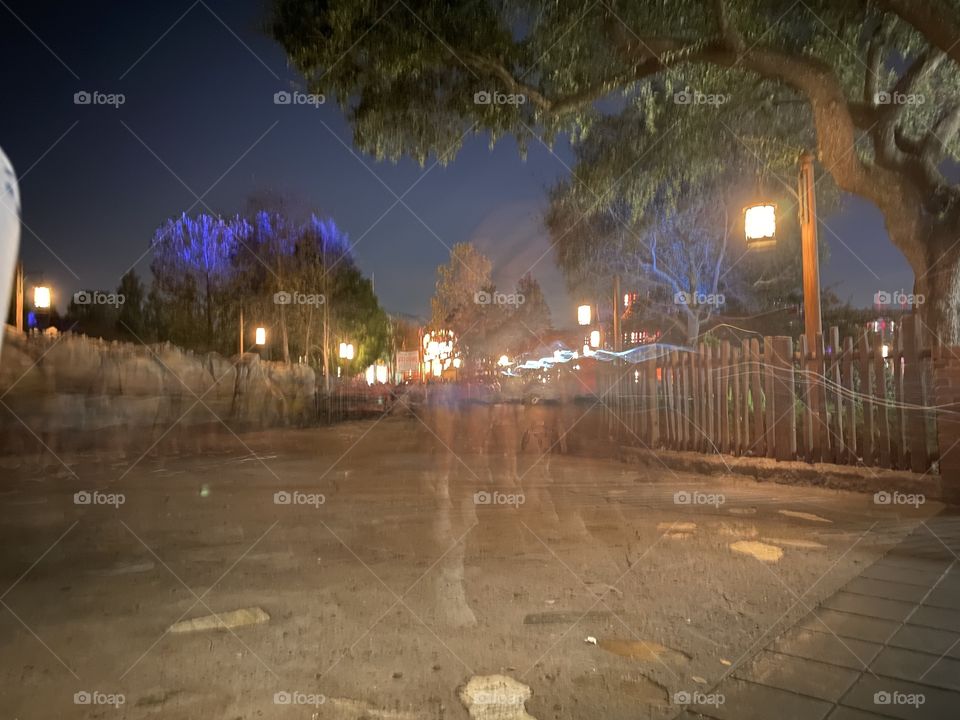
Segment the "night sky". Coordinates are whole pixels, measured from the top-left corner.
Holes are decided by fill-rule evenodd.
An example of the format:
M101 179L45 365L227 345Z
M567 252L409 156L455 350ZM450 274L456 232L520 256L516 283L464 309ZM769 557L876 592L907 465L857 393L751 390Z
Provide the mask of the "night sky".
M436 266L447 260L450 246L471 240L492 258L497 285L510 289L529 267L542 283L558 326L571 324L574 311L552 257L541 220L546 188L567 173L569 147L557 147L555 156L533 139L525 162L519 158L514 141L504 139L491 152L486 136L472 137L452 164L425 172L411 160L395 165L352 154L351 131L333 99L320 107L274 105L273 93L303 86L279 46L264 34L265 5L257 0L210 0L56 3L46 0L0 0L0 81L3 103L0 113L0 142L19 174L25 227L21 252L31 282L40 276L55 288L57 305L64 310L71 292L82 287L112 289L131 265L149 280L149 243L157 226L167 217L207 210L194 193L213 211L231 214L242 210L250 194L267 190L287 195L333 218L350 235L360 267L375 278L376 291L387 310L427 316ZM822 270L824 284L859 305L870 305L875 291L912 288L912 272L887 238L879 212L863 200L848 197L840 214L822 219L821 232L831 245L831 260ZM123 107L74 105L74 92L124 93ZM373 225L397 200L416 182L416 186L389 213Z

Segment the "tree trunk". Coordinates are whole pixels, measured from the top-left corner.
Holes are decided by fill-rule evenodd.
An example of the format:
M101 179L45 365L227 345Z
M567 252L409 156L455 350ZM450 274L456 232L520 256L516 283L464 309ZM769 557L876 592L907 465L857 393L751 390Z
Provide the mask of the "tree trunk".
M285 313L285 305L280 305L281 323L282 345L282 351L283 361L289 364L290 360L289 349L288 334Z
M699 337L700 327L700 316L696 313L688 313L687 316L686 343L691 348L695 347Z
M926 247L925 268L915 268L915 282L914 291L924 340L928 343L942 343L946 345L960 345L960 240L952 228L941 226L933 230L931 236L920 240Z

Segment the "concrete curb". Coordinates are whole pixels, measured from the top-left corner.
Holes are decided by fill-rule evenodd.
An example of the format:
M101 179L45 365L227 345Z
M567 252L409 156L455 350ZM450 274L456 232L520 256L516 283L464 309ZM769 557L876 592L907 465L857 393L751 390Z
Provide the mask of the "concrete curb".
M752 457L726 457L679 451L659 451L620 445L619 456L623 462L653 467L667 467L674 471L722 476L739 475L760 482L772 482L782 484L821 487L866 493L893 491L924 495L927 500L945 500L940 475L920 475L910 472L864 467L790 461L779 462L772 459Z

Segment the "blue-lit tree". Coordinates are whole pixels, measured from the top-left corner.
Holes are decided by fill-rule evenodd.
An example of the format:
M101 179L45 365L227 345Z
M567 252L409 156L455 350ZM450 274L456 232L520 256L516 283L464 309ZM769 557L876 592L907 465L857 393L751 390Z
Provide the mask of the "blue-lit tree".
M151 265L156 293L153 298L163 306L162 320L169 340L193 349L227 351L236 313L234 261L242 239L250 234L250 225L240 217L222 218L202 213L193 218L183 215L168 220L156 231L152 245L154 256Z
M156 336L195 350L215 350L227 354L236 351L238 322L241 310L247 324L265 324L272 328L279 355L286 362L295 357L331 372L336 344L347 337L358 349L351 370L357 370L383 357L387 349L388 321L371 288L351 257L349 240L332 219L312 215L298 223L280 211L260 209L246 217L216 218L203 214L193 218L182 216L168 221L155 233L153 269L154 281L144 313Z

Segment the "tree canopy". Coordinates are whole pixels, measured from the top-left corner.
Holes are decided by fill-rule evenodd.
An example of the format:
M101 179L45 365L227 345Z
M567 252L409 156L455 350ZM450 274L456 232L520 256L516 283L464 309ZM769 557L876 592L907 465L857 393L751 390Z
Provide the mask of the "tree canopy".
M815 149L822 169L841 189L873 201L883 212L890 236L915 271L917 292L929 295L923 310L927 325L947 341L960 341L960 189L948 170L960 151L960 95L956 73L960 64L960 0L713 0L617 0L589 5L579 2L436 0L395 4L385 0L275 0L272 30L314 89L337 96L352 123L356 145L377 157L450 160L470 133L487 134L492 142L510 133L523 145L567 136L576 144L597 133L596 158L577 173L600 207L625 197L635 213L647 212L656 202L664 213L684 192L730 168L733 148L746 162L738 170L790 180L800 150Z

